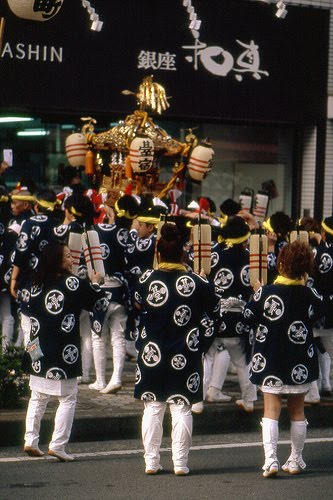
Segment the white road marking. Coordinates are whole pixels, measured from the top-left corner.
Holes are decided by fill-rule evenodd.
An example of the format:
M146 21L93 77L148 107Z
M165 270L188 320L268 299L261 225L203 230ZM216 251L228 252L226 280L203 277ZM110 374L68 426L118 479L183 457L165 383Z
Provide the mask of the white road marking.
M82 453L70 453L76 458L91 458L111 456L119 456L143 454L144 450L142 449L136 449L132 450L118 450L102 451ZM245 443L227 443L191 446L190 450L193 451L235 448L262 447L262 442L249 442ZM21 462L31 461L56 460L56 458L45 455L44 457L31 457L27 456L7 457L0 458L0 463ZM333 437L321 438L310 438L306 440L306 444L317 443L333 442ZM290 444L290 440L280 440L278 444ZM170 452L172 448L161 448L160 452Z

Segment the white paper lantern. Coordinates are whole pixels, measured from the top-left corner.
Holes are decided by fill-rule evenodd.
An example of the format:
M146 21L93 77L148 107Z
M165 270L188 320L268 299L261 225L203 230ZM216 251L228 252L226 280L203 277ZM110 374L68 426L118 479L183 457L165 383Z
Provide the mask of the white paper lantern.
M82 252L82 235L78 233L75 233L71 231L69 234L68 246L70 250L72 258L72 270L73 274L78 275L78 271L80 264L80 260Z
M129 154L132 170L136 173L145 173L149 171L153 164L154 156L154 146L153 142L149 137L142 135L137 135L137 137L131 142Z
M209 144L202 144L195 147L192 152L189 159L188 168L190 177L194 180L200 182L204 179L211 169L212 167L212 162L214 151Z
M239 202L241 205L243 211L247 212L251 212L252 205L253 201L252 194L250 193L245 192L241 192L241 193L239 196Z
M92 275L93 266L95 271L101 275L101 277L105 277L105 271L100 242L98 233L94 230L90 230L82 234L82 242L83 246L84 256L87 266L88 275L91 279Z
M255 198L255 202L253 210L253 214L256 220L261 223L266 219L268 209L269 199L268 195L264 192L259 191L256 195Z
M58 13L62 6L64 0L8 0L8 4L12 12L17 16L23 19L38 21L46 21L54 17Z
M69 164L73 167L77 167L85 165L85 161L87 149L86 147L87 143L86 136L80 133L75 133L67 137L66 142L66 153Z

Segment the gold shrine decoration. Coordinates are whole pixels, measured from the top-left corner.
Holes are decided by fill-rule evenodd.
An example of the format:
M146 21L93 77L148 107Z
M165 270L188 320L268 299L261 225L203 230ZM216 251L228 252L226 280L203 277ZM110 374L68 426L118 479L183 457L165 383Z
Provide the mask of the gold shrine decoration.
M61 8L64 0L47 0L49 1L41 0L7 0L9 7L13 13L18 17L23 19L37 21L46 21L52 19L56 15L57 15Z
M95 180L100 183L100 191L108 195L108 201L112 206L115 200L125 192L134 192L140 196L146 192L162 199L176 185L183 186L186 170L194 181L201 182L211 170L214 152L210 144L206 142L199 144L199 140L190 128L183 143L170 136L165 130L158 126L148 114L146 108L150 107L159 113L169 107L168 101L163 87L153 81L152 77L146 77L141 84L137 93L129 91L122 91L126 95L131 94L135 96L140 107L111 129L103 132L95 133L96 120L90 116L81 118L84 123L80 134L73 134L66 140L66 150L69 163L73 166L85 165L85 171L88 176L96 176ZM168 181L159 181L160 171L160 160L161 156L176 157L172 171L172 178ZM110 152L110 160L106 158L106 152Z
M146 108L149 107L154 111L156 111L159 115L163 111L170 107L169 103L167 99L165 90L163 86L153 81L153 75L145 77L136 94L133 92L128 90L124 90L121 92L125 95L129 95L131 94L136 96L141 111L145 111Z
M157 126L152 119L148 116L147 112L139 110L135 110L133 114L129 115L117 125L108 131L97 134L93 134L93 128L87 135L87 142L95 149L108 149L120 151L127 154L130 148L131 143L138 134L142 133L153 141L155 152L159 151L171 156L179 153L183 154L184 149L187 148L187 144L180 142L173 138L163 129Z
M159 114L170 106L167 100L165 90L160 84L153 82L153 76L149 76L144 79L142 84L140 85L138 94L137 95L140 105L140 109L144 109L148 106Z

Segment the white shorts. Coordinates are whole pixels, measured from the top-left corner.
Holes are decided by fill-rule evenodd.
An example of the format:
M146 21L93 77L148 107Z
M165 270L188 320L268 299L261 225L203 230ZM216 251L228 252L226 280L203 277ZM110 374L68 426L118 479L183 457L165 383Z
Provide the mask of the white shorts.
M308 384L303 384L299 386L295 385L284 385L280 387L275 387L259 386L259 388L263 393L267 393L280 395L287 394L304 394L308 392L310 388L310 383L306 383Z
M63 379L57 380L47 379L43 377L39 377L31 374L29 383L30 389L45 394L57 396L65 396L74 393L78 391L78 385L77 378Z

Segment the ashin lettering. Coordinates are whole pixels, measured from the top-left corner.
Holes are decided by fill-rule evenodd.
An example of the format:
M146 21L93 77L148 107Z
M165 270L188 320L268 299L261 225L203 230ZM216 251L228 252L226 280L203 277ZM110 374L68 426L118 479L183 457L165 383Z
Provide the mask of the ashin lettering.
M11 46L9 42L6 42L1 53L1 59L14 59L32 61L49 62L54 63L52 62L63 63L63 47L56 47L52 46L27 44L22 43L18 43L14 46Z

